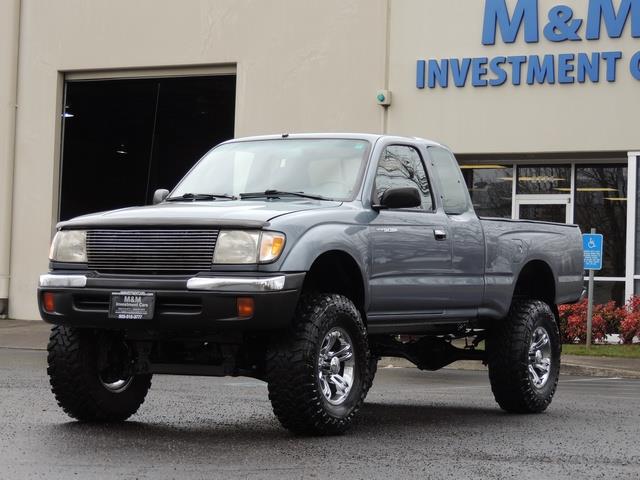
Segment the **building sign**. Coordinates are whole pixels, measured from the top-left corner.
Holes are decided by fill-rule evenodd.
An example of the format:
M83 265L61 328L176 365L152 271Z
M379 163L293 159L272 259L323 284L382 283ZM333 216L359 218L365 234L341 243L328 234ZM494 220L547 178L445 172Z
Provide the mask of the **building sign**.
M433 59L419 59L417 63L416 88L446 88L450 85L460 88L470 84L474 87L497 87L508 83L514 85L596 83L602 81L615 82L620 74L630 75L640 82L640 50L626 59L622 51L595 51L586 48L589 42L596 41L606 34L610 38L620 38L623 34L640 39L640 0L589 0L583 18L569 6L558 5L545 12L540 12L538 0L518 0L511 11L504 0L485 0L485 6L482 39L482 45L494 45L500 40L507 44L515 43L521 32L525 43L539 43L541 38L552 43L569 42L571 46L583 46L583 51L575 51L559 54L533 55L519 55L467 58Z

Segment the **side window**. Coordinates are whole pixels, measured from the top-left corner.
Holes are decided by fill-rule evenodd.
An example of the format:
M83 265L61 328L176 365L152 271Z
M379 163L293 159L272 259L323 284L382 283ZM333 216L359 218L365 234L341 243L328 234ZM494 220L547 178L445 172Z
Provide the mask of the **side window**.
M457 162L452 153L445 149L437 147L430 147L429 152L433 160L435 174L438 178L443 196L443 203L444 209L447 214L454 215L464 213L470 209L466 187L464 180Z
M389 146L385 150L379 162L376 173L375 186L375 190L376 200L379 202L386 190L390 188L405 187L415 187L420 191L422 199L422 205L417 209L426 210L433 210L433 202L429 180L420 156L417 150L412 147L406 146Z

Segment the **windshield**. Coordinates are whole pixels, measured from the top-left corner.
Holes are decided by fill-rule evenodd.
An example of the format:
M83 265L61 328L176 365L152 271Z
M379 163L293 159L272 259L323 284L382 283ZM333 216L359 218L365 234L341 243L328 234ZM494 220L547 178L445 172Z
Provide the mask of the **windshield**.
M277 139L240 142L225 144L214 149L204 156L179 184L171 195L172 199L190 194L214 194L238 197L242 194L271 191L294 192L317 196L335 200L351 200L356 193L369 145L366 140L334 139Z

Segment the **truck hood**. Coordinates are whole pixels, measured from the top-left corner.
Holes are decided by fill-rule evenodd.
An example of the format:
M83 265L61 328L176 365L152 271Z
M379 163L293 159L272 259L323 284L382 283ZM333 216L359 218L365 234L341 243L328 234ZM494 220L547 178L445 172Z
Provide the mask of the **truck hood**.
M214 226L250 228L261 228L267 226L270 220L276 217L301 211L339 206L341 202L327 201L319 201L308 199L287 199L270 200L240 200L232 201L222 200L210 201L163 203L153 206L133 207L81 216L58 224L59 229L97 228L110 227L194 226L208 227Z

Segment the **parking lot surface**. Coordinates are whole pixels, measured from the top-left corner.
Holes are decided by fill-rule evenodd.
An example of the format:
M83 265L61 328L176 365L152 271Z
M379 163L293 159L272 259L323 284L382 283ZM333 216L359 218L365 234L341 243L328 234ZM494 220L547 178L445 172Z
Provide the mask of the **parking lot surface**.
M45 478L49 479L92 478L184 479L195 478L516 478L520 479L563 478L640 478L640 380L562 376L554 402L546 413L535 415L510 415L499 410L492 397L486 372L445 369L435 373L405 368L381 369L353 428L343 437L297 438L281 428L272 413L265 383L251 379L156 376L144 406L129 422L117 425L82 424L70 420L57 406L49 390L45 352L0 348L0 479Z

